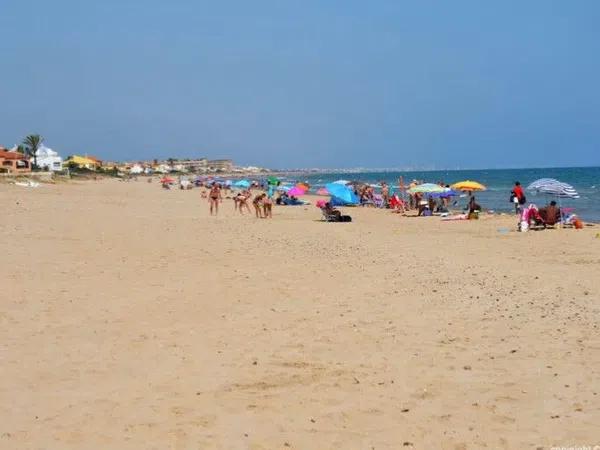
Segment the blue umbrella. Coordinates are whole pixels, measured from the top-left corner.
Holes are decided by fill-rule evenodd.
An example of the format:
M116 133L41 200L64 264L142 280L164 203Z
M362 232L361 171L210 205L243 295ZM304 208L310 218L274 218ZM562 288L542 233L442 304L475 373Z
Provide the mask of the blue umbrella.
M446 190L448 191L441 192L437 192L429 194L428 195L433 198L447 198L460 195L460 193L450 189Z
M233 184L233 186L241 188L249 188L250 186L250 182L246 180L239 180Z
M345 186L345 185L333 183L328 183L325 187L330 194L337 199L347 204L358 204L359 200L352 190Z

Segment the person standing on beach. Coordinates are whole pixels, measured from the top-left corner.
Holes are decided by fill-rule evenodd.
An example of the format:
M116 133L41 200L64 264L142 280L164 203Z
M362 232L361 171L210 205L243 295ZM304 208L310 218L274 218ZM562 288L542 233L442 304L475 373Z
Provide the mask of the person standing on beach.
M388 183L382 182L381 186L382 186L381 190L383 202L383 207L386 208L388 207L389 201L389 188L387 184Z
M521 210L521 206L525 204L526 198L522 187L521 186L519 181L516 181L512 191L511 192L511 201L513 201L515 208L515 214L520 214Z
M263 198L263 208L264 218L272 218L272 208L273 200L267 194L267 196Z
M262 208L263 200L263 199L267 197L265 193L261 193L261 194L256 195L253 201L253 205L255 209L255 213L257 218L263 218Z
M218 207L219 203L222 199L220 186L216 182L213 183L209 192L208 198L210 206L210 214L213 215L213 210L215 215L218 215Z

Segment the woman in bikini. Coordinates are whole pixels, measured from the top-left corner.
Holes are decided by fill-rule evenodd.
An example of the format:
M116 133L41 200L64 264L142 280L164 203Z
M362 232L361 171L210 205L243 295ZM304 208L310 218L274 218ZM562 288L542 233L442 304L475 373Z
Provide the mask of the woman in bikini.
M253 203L255 209L256 217L259 218L263 218L261 207L263 200L266 196L267 195L263 193L258 195L254 198Z
M222 199L220 186L216 183L213 183L209 192L208 198L210 206L210 214L213 215L213 209L215 215L218 215L218 204Z
M272 218L272 206L273 202L271 198L267 195L263 198L263 208L264 218Z
M243 214L243 209L245 208L250 215L251 212L248 203L247 203L251 196L251 194L249 190L244 190L238 194L237 200L238 204L238 207L240 214Z

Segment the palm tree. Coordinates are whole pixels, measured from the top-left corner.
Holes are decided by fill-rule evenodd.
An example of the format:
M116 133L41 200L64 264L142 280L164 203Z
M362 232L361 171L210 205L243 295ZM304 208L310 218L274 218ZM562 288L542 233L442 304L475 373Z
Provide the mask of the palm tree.
M37 168L37 152L44 140L42 136L36 134L32 135L28 135L23 141L25 148L26 153L31 157L33 157L34 163L34 168L38 169Z

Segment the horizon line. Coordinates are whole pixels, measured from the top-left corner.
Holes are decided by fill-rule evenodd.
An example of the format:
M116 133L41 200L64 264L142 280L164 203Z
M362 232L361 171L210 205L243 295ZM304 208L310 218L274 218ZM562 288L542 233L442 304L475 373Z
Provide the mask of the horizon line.
M343 168L274 168L269 170L276 172L318 172L325 173L329 172L344 173L371 172L429 172L452 171L477 171L488 170L492 171L509 170L535 170L566 169L581 169L600 168L600 165L595 165L583 166L578 165L574 166L548 166L526 167L502 167L492 168L488 167L472 168L384 168L373 168L365 167Z

